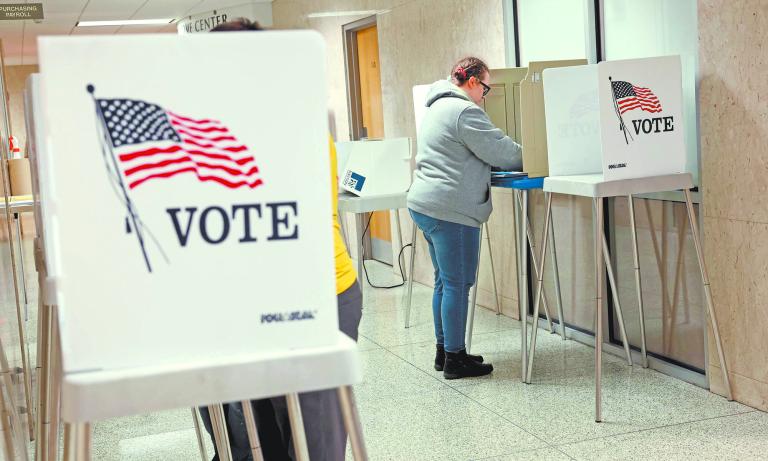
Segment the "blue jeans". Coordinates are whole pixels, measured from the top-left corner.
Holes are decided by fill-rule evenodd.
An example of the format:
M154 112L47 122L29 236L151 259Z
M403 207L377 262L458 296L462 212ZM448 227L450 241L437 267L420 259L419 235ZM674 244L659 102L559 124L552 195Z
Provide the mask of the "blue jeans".
M454 353L465 349L465 340L469 291L475 281L479 255L480 229L473 227L432 218L409 209L413 220L423 233L428 245L435 276L435 284L432 303L436 341L438 345L444 345L446 351Z

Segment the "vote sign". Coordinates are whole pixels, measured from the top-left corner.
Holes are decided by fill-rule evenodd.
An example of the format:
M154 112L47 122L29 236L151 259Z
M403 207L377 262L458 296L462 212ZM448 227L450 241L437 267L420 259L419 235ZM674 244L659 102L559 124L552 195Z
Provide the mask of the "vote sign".
M313 32L256 32L232 34L59 37L41 37L39 48L48 145L41 152L50 192L44 218L47 238L51 238L51 271L60 310L65 372L182 363L272 350L334 345L338 331L333 250L324 53L323 40ZM207 65L188 69L204 56Z
M601 62L598 66L598 80L602 145L603 173L606 180L642 177L665 174L684 173L686 169L685 131L683 127L681 72L680 56L669 56L652 58Z

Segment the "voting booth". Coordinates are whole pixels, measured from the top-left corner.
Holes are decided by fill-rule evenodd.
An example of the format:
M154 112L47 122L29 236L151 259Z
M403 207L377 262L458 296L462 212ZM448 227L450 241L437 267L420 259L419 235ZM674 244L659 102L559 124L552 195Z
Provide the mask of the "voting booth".
M341 189L361 197L367 197L386 194L393 194L405 192L410 188L411 180L411 154L412 150L410 138L392 138L389 139L340 142L336 142L337 156L339 163L339 185Z
M602 62L598 64L563 68L552 68L544 71L544 92L549 152L550 176L601 174L605 180L624 179L686 172L686 156L682 107L681 64L678 56Z
M549 175L547 148L547 125L545 115L544 92L544 82L546 78L542 75L547 69L564 68L587 63L585 59L578 60L550 61L533 62L529 63L527 75L520 85L521 96L520 100L522 117L521 144L523 148L523 170L530 177L541 177Z
M711 324L728 399L732 400L730 381L699 234L698 222L691 199L692 177L686 170L686 153L683 128L681 66L679 55L649 58L602 62L598 64L545 70L543 74L548 146L549 176L544 181L543 188L547 197L545 227L549 226L553 193L590 198L593 202L595 274L600 274L595 283L595 421L602 421L603 288L603 274L607 274L609 281L613 287L614 307L619 305L614 272L604 227L604 202L606 198L624 197L628 199L641 344L642 365L648 367L643 296L633 195L682 190L701 274L709 320ZM536 343L536 328L532 334L526 381L531 382ZM623 318L617 308L619 326L631 365ZM537 282L534 318L538 317L542 280ZM541 261L546 259L547 243L545 239L541 251Z
M346 411L352 409L348 386L361 379L355 344L338 330L332 231L324 45L319 34L304 31L188 36L43 37L39 40L40 84L33 120L39 133L36 158L46 259L48 297L58 306L62 365L62 419L71 424L164 409L284 395L313 390L339 388ZM285 84L297 89L288 93L253 90L273 82L260 66L267 61L283 70ZM205 55L215 62L190 74L185 64ZM360 439L351 423L353 449L360 455ZM219 70L237 62L237 73ZM302 136L295 136L295 126L302 126Z
M528 67L490 69L490 85L491 89L482 102L482 106L495 126L522 146L523 152L523 171L530 177L548 176L547 137L544 100L543 73L548 68L565 68L586 64L586 59L574 60L546 61L531 62ZM417 133L422 119L426 112L425 103L431 84L413 86L414 109Z

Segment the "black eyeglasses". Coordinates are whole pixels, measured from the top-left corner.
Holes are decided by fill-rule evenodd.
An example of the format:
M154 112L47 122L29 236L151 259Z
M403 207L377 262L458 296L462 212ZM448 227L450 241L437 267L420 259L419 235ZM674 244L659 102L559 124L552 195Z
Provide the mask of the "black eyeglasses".
M482 96L484 97L491 91L491 87L487 85L480 80L479 79L477 80L484 88Z

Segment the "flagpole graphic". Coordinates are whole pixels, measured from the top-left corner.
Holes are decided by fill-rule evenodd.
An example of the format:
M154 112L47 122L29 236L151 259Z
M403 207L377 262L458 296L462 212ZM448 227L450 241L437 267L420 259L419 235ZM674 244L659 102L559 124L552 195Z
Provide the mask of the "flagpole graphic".
M617 100L616 90L611 77L609 75L609 79L611 86L613 97L613 103L616 114L619 119L620 123L620 130L623 132L627 146L629 144L627 136L628 135L628 131L625 124L618 105ZM630 132L629 134L630 139L631 138L634 140Z
M102 153L107 163L111 163L114 169L114 177L111 179L118 184L123 195L127 216L126 220L127 226L127 230L130 234L130 228L131 224L137 238L148 270L151 274L152 269L146 249L141 227L138 222L139 220L133 203L129 195L124 183L121 172L114 154L112 142L108 135L108 128L102 111L94 94L95 89L93 85L89 84L86 89L92 97L94 101L97 116L100 122L100 128L102 132L101 141Z
M611 76L608 76L612 91L614 109L619 120L620 124L620 130L624 133L625 141L628 145L630 139L634 142L634 138L624 122L622 115L626 112L636 110L652 113L659 113L663 110L661 104L658 98L650 88L637 86L627 81L613 81ZM639 121L633 121L634 124Z

